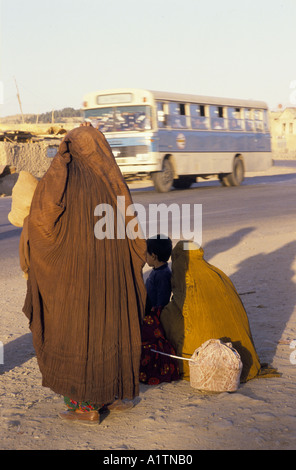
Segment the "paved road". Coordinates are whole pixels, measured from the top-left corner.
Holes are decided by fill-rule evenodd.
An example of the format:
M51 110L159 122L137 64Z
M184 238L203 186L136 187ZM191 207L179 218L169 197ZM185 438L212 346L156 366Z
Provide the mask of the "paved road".
M296 162L292 162L295 166L295 171L289 173L247 177L240 187L222 187L218 180L205 181L197 184L187 190L174 190L168 193L162 194L157 193L152 190L132 190L133 202L143 204L148 211L148 204L159 204L164 203L168 205L175 203L182 204L202 204L202 221L204 233L220 228L232 226L240 227L264 221L270 222L271 228L281 223L282 218L296 217Z

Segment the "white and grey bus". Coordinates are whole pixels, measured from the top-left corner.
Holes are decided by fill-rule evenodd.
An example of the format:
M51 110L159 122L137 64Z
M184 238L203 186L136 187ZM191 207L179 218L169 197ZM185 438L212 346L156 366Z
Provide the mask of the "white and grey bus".
M85 119L89 120L104 134L110 145L116 160L125 178L150 176L157 191L166 192L173 188L187 188L200 177L205 178L216 174L224 186L238 186L243 182L245 171L260 171L268 169L272 165L271 142L268 117L268 107L264 102L258 101L219 98L137 89L113 89L94 92L85 96L83 107Z

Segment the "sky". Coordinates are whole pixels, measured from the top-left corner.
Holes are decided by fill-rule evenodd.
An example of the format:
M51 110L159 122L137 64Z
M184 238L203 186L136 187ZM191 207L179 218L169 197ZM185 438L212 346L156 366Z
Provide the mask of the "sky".
M80 110L85 94L98 90L127 87L211 96L264 100L271 109L296 105L296 64L295 55L296 33L296 0L71 0L0 0L0 117L21 113L16 89L21 99L23 113L39 113L71 107Z

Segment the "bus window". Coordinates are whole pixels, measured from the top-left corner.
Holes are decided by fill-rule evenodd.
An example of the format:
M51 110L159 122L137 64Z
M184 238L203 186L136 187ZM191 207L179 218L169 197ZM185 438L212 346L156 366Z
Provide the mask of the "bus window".
M208 125L208 121L206 116L205 113L205 107L206 106L202 105L191 104L190 106L191 124L192 128L195 129L207 129Z
M210 106L210 110L211 126L212 129L224 129L225 127L225 122L224 118L223 107L221 106Z
M242 130L242 124L241 113L241 109L239 108L235 108L229 107L228 110L228 117L229 129L232 130Z
M254 112L255 128L257 132L263 132L263 115L261 110L254 110Z
M118 106L115 110L115 125L116 131L135 130L151 129L151 116L150 107L146 106Z
M111 108L107 107L106 108L86 110L85 114L85 118L92 122L92 125L96 128L102 132L110 132L114 131L114 108L110 107Z
M102 132L108 132L132 130L151 130L151 108L148 106L119 106L117 107L108 107L86 110L85 113L85 118L91 121L96 128Z
M245 127L246 131L254 131L254 127L253 114L251 109L245 109L244 111L245 123Z
M170 123L172 128L186 128L187 126L187 120L185 110L185 104L181 103L169 103L169 107Z

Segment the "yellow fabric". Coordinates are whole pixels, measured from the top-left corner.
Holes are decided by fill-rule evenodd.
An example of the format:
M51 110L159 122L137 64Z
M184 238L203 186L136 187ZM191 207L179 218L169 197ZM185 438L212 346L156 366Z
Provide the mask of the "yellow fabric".
M231 342L242 358L243 367L241 378L241 383L256 377L260 370L260 362L254 346L247 315L244 307L236 290L231 281L222 271L206 262L203 257L204 251L192 242L180 241L173 250L172 257L172 285L173 297L171 301L162 311L161 320L168 339L175 348L177 355L188 358L206 341L210 339L220 339L226 342ZM189 368L188 361L183 361L183 377L189 381Z
M24 219L29 215L32 199L36 188L38 183L38 179L33 176L33 175L26 171L20 171L18 178L12 190L12 201L11 210L8 215L8 218L11 224L18 227L23 227Z

